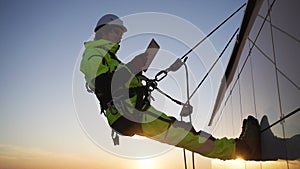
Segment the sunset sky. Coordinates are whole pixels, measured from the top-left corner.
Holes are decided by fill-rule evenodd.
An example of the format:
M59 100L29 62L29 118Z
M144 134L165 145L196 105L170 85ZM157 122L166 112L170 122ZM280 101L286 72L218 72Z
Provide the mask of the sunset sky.
M183 168L182 149L151 142L142 138L134 138L140 143L148 142L152 145L162 146L163 151L155 155L137 157L127 156L122 153L118 155L103 149L97 137L102 133L111 133L102 117L95 118L90 124L98 123L107 127L100 130L93 131L98 135L93 136L86 127L80 113L74 100L80 100L79 95L83 93L93 100L92 96L87 94L85 90L74 92L72 89L75 83L81 80L76 86L84 85L82 76L78 70L78 61L84 42L91 38L95 24L102 15L112 13L124 18L139 13L159 13L176 18L196 27L202 35L194 39L188 31L180 30L180 36L193 38L190 45L200 41L199 37L207 34L245 2L241 0L220 0L216 1L206 0L182 1L176 0L172 1L168 0L164 1L155 0L151 1L140 1L136 0L126 1L117 0L113 1L91 0L1 0L0 5L1 37L0 44L1 57L0 68L1 86L0 91L1 95L0 100L0 168L22 168L26 169L45 168L84 168L89 169L104 168L145 169L149 168L168 169ZM241 23L243 12L243 10L211 37L209 43L212 47L215 58L235 30ZM145 39L137 37L131 41L126 40L120 50L121 59L126 60L125 54L130 54L136 46L130 42L140 43L139 51L149 43L150 34ZM170 39L158 36L159 43L165 51L171 52L179 57L186 52L188 48L181 48L171 44ZM196 164L210 168L210 160L196 154ZM119 148L129 152L135 147L125 147L131 138L120 138L125 143ZM191 67L192 71L201 69L192 61L186 63ZM97 104L93 108L86 106L86 111L97 114ZM199 82L205 70L198 74L194 72L195 81ZM111 137L101 137L104 143L112 144ZM196 122L196 129L202 129L204 122ZM161 87L172 93L172 88L168 90L164 82ZM205 102L201 105L210 109L211 105L206 106ZM154 103L159 107L166 107L159 103ZM221 63L226 64L226 55ZM205 119L208 115L203 112ZM169 27L170 31L176 28Z

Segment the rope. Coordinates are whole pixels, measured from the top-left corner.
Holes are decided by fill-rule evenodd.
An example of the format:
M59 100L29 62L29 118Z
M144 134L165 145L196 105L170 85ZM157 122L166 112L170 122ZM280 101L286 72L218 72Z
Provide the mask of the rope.
M198 46L210 36L224 24L232 17L243 8L246 4L245 2L241 7L240 7L227 18L220 24L214 29L205 37L192 48L184 55L180 58L183 59Z
M238 27L231 37L227 44L226 44L224 48L216 60L210 68L209 70L201 81L198 85L194 90L191 96L189 93L189 86L188 71L186 63L184 62L185 69L186 73L187 89L187 99L186 104L190 105L190 100L192 97L196 92L202 84L211 71L222 56L235 36L237 33L239 29ZM184 161L185 169L187 169L186 158L186 154L185 149L183 149ZM192 161L193 169L195 169L194 152L192 152ZM189 119L192 124L192 122L191 113L190 115L189 113ZM185 60L187 59L186 57ZM182 121L182 116L181 119Z
M300 40L296 37L290 34L281 28L280 28L277 26L271 23L270 22L270 21L267 20L267 22L269 22L270 24L271 26L272 27L286 35L294 40L299 43L300 43ZM259 15L258 16L263 19L263 16Z
M252 56L250 59L251 76L252 88L253 101L254 105L255 118L256 116L257 118L257 107L256 103L255 90L253 73L253 69Z
M242 102L241 89L241 85L239 80L238 80L239 92L239 97L240 105L241 119L242 122L243 118L243 114L242 116L243 110ZM239 75L238 78L239 79Z
M179 105L183 105L185 104L180 101L176 99L175 99L160 89L156 86L156 87L153 88L155 89L160 93L168 98L175 103Z
M283 121L287 118L291 116L300 111L300 107L297 108L291 112L289 113L288 114L288 115L282 117L278 120L269 126L261 130L261 134L262 133L266 131L277 124Z
M186 58L188 57L186 56L190 53L197 47L202 43L209 37L217 30L223 25L238 12L247 4L245 3L240 7L228 17L220 24L214 29L206 36L200 41L192 48L180 58L182 60ZM169 71L175 71L179 69L182 64L178 66L177 61L179 60L176 60L168 69L162 70L155 75L155 81L160 81L166 77ZM173 70L171 69L172 65L176 65L175 68L176 66L175 70Z
M183 152L184 162L185 169L187 169L187 161L186 154L186 150L187 149L183 148ZM183 121L183 117L181 115L181 121Z
M234 126L234 119L233 121L234 117L233 115L234 113L233 109L231 109L231 110L231 125ZM233 107L233 103L232 99L233 101L232 97L230 100L230 106ZM232 130L233 128L232 134L235 134L235 129L233 126Z
M261 54L268 60L273 64L275 64L273 60L265 53L264 53L262 49L255 44L254 43L248 36L248 39ZM299 90L300 90L300 86L299 86L292 80L282 71L277 67L275 67L276 71L277 71L283 76L295 87Z
M281 116L281 117L285 116L283 114L281 98L281 95L279 87L280 87L279 83L278 72L276 71L277 65L277 59L275 49L274 41L273 30L272 26L271 26L270 26L271 38L272 44L272 48L274 60L275 72L276 80L277 90L278 98L279 108ZM285 125L281 124L283 133L283 137L286 138L285 129L284 131L284 126ZM270 15L269 14L270 24L271 25L272 25L272 16ZM286 151L285 152L286 159L288 156L288 155ZM287 149L287 144L285 144L285 148ZM269 4L269 0L268 1L268 6ZM273 2L274 4L275 0ZM287 163L288 165L288 162Z
M208 72L205 75L198 85L194 90L190 96L189 96L188 100L190 100L194 95L199 88L207 77L214 67L219 60L222 56L228 47L232 40L238 31L239 29L238 27L226 45L218 57L210 68Z
M189 95L189 85L188 70L186 65L184 62L184 65L186 73L186 81L187 85L186 83L187 93L187 98ZM184 160L185 169L187 169L186 153L186 149L183 148L183 152ZM181 116L181 121L183 121L183 116ZM188 99L187 103L190 104ZM194 169L194 162L193 163L193 169ZM192 125L191 119L190 117L190 121ZM192 157L193 162L194 160ZM189 116L191 116L190 114Z
M179 105L182 105L187 104L197 91L201 86L212 70L216 64L220 59L223 55L226 50L234 37L238 31L239 29L238 27L237 29L222 51L218 57L203 78L197 86L192 93L188 98L186 102L187 103L184 103L176 99L175 99L157 87L158 86L152 87L155 89L160 93L162 94L174 102Z
M282 113L281 94L279 88L280 86L279 85L278 72L276 71L277 65L276 53L275 50L274 39L272 26L270 26L271 37L272 47L273 54L274 60L275 72L276 80L277 90L278 98L280 113L282 117L283 114ZM272 24L271 14L270 16L269 14L270 23ZM269 0L268 0L268 4L269 4ZM273 2L274 4L275 0Z
M186 92L187 96L187 104L190 105L189 92L189 81L188 70L187 66L185 62L187 58L185 58L184 64L186 75L186 80L187 94ZM184 150L183 148L184 161L185 169L187 169L186 154L185 148ZM195 162L194 158L195 160L194 152L192 152L192 163L193 169L195 169ZM192 125L191 111L189 114L189 120ZM181 121L183 121L183 116L181 116Z

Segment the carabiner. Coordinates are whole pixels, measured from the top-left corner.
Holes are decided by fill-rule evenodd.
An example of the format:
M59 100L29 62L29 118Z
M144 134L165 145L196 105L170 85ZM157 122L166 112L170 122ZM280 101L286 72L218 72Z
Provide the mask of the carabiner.
M168 72L165 70L160 71L155 77L155 81L157 81L158 82L161 81L163 78L165 78L167 75ZM159 76L161 76L160 79ZM162 76L161 75L162 75Z

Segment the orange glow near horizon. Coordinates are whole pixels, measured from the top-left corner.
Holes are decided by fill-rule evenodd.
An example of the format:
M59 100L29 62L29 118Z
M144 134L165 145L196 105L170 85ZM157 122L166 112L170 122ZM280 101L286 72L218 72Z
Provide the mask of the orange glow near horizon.
M137 168L149 169L156 168L155 165L155 164L154 160L150 159L141 159L143 160L139 160L139 167Z
M212 163L212 167L210 168L225 168L225 166L230 166L231 169L235 169L242 168L245 166L246 162L245 160L241 158L238 158L234 160L227 160L225 161L217 159L213 159L211 165Z
M234 160L244 162L245 161L242 157L238 157Z

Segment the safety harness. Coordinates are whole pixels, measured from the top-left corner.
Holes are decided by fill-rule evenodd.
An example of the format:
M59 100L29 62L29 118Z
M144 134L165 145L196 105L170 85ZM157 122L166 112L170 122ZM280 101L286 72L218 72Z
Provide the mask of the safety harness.
M123 89L118 89L118 93L114 93L112 98L111 92L109 87L102 89L96 87L100 85L96 85L97 77L92 80L95 85L90 85L87 81L85 85L86 89L89 93L94 93L97 97L100 103L101 110L100 114L106 115L106 109L109 109L110 113L114 115L118 113L118 110L122 111L122 113L128 113L125 115L137 118L133 116L137 116L136 113L132 115L129 114L126 108L132 106L125 103L124 92L129 92L129 98L136 96L136 103L134 109L141 111L146 111L150 106L150 101L151 93L154 89L157 84L150 80L146 77L140 73L135 76L142 80L146 81L146 86L143 86L131 88L127 88L123 87ZM111 136L114 143L114 145L119 145L119 134L112 128ZM104 50L109 54L111 58L121 63L121 62L116 56L116 55L104 46L96 46ZM108 73L104 75L107 81L111 81L112 78L115 71ZM106 59L104 56L102 61L105 65ZM106 86L102 84L101 87Z

